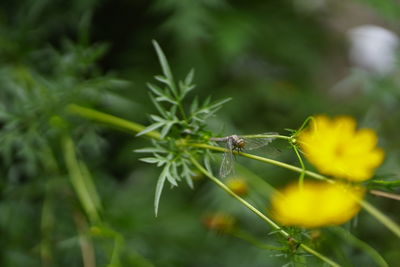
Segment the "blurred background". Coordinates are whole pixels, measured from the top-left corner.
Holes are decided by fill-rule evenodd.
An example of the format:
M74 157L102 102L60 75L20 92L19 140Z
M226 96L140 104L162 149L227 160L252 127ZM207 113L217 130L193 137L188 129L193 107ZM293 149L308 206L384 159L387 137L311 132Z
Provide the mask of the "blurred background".
M0 266L177 266L281 266L293 263L293 258L282 252L262 249L261 243L279 246L279 242L269 237L270 230L252 214L199 175L193 190L184 184L177 188L164 190L158 217L154 217L153 207L154 189L159 170L138 160L141 156L131 151L148 146L149 140L105 127L68 113L65 108L72 103L92 108L146 125L150 122L146 114L154 112L146 86L161 71L151 40L157 40L165 52L175 76L182 78L191 68L195 68L195 94L203 98L211 95L214 99L233 98L209 124L210 130L219 135L263 133L273 131L288 135L286 128L297 129L306 117L314 114L351 115L357 119L360 127L371 127L378 132L380 145L386 152L385 164L376 172L378 177L389 180L399 177L400 69L399 62L400 6L397 1L369 0L336 1L332 0L229 1L225 0L50 0L2 0L0 4L0 228ZM243 194L263 211L267 206L267 193L262 191L265 181L277 188L296 178L297 174L239 158L238 172L247 189ZM346 227L374 248L394 267L400 260L398 239L364 211ZM336 259L345 266L374 266L368 255L346 240L346 236L327 229L317 235L319 250ZM96 188L96 212L87 214L73 177L77 166L86 170L90 185ZM395 201L368 195L368 200L396 221L400 223L400 207ZM283 144L275 157L288 163L298 165L296 158ZM215 164L218 169L218 155Z

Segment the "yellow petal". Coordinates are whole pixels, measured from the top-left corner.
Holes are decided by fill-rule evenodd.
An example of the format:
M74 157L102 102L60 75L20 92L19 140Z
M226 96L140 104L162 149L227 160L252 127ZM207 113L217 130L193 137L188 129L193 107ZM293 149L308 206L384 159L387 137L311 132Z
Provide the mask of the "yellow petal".
M365 129L357 130L355 120L347 116L342 116L331 119L324 115L319 115L312 120L309 127L299 134L298 141L305 156L321 173L354 181L363 181L372 177L375 169L382 163L384 156L383 150L376 148L378 138L375 132L370 129Z
M296 182L288 186L280 193L276 193L271 199L272 211L272 216L283 225L294 226L299 226L307 228L313 228L328 225L336 225L344 223L352 218L360 209L358 202L363 196L364 191L358 187L352 187L341 184L329 184L325 182L306 182L301 189Z

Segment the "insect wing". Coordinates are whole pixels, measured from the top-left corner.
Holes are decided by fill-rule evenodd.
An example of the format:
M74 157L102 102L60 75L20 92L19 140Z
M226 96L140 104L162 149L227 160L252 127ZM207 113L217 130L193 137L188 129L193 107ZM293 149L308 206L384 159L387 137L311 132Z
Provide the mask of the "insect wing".
M226 177L233 173L234 167L234 158L232 153L233 147L232 141L229 138L226 143L226 147L227 151L224 152L223 157L220 168L220 177L221 179Z
M269 133L265 133L261 135L260 136L260 137L256 137L252 138L248 137L242 137L245 141L245 147L243 147L247 150L252 150L260 148L267 145L272 142L275 138L276 137L262 137L264 135L277 135L277 133L271 132Z

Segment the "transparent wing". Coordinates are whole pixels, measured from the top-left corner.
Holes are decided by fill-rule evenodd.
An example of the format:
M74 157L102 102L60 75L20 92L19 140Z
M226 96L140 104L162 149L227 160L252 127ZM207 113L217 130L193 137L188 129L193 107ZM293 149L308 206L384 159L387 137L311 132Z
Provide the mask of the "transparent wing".
M220 177L221 179L226 177L230 175L230 174L234 172L234 159L232 151L233 147L233 146L230 139L226 143L226 149L229 151L224 152L223 157L220 168Z
M247 150L252 150L260 148L267 145L272 142L275 138L276 137L267 137L270 136L276 135L279 133L271 132L267 132L269 133L258 134L260 135L256 135L240 136L245 140L245 144L244 149Z

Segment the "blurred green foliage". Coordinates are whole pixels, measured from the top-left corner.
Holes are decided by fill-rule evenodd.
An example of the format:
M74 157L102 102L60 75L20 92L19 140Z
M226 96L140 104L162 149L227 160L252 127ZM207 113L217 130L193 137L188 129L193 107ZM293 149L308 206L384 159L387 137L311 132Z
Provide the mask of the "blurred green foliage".
M350 17L339 18L341 4L334 1L292 0L272 1L182 0L74 0L70 1L52 0L3 0L0 4L0 230L0 266L95 266L122 266L284 266L300 266L295 256L277 251L261 249L235 236L211 231L202 225L206 214L223 210L235 218L237 228L266 245L287 245L287 240L271 239L268 228L253 215L198 175L193 190L184 185L172 190L164 188L159 216L154 218L153 204L154 192L159 170L138 160L141 156L131 151L151 145L148 140L106 128L77 116L68 111L70 103L98 109L146 125L149 121L147 114L155 113L145 84L161 71L150 40L156 39L162 46L176 77L183 78L191 68L196 70L196 94L203 98L211 96L215 99L232 98L206 126L216 134L283 132L285 128L296 129L307 116L318 113L354 115L363 125L378 130L381 145L386 151L387 159L376 176L391 185L372 181L369 185L397 193L400 168L398 160L400 145L398 135L400 91L399 68L391 75L379 77L360 71L351 71L346 58L347 45L345 30L339 31L333 26L341 19L351 21ZM355 236L376 249L392 267L399 262L398 239L363 211L356 220L344 227ZM344 233L324 228L315 242L323 253L338 260L344 266L371 265L369 255L357 241L348 241ZM278 188L297 175L287 171L239 159L251 188L259 192L247 196L261 211L266 209L268 190L259 177ZM399 5L394 1L352 0L353 8L368 9L381 23L398 32ZM392 200L370 196L370 201L399 223L399 205ZM292 164L298 164L295 155L286 152L283 146L279 159ZM359 19L358 25L370 23L367 16ZM322 266L318 260L310 258L309 265ZM339 85L347 94L339 94L335 90ZM316 2L324 2L323 6L314 8Z

